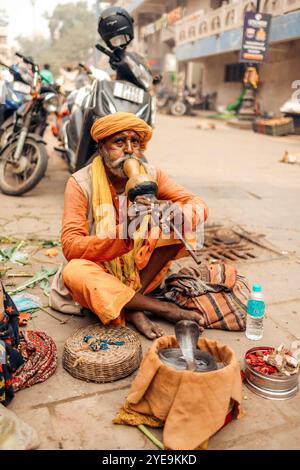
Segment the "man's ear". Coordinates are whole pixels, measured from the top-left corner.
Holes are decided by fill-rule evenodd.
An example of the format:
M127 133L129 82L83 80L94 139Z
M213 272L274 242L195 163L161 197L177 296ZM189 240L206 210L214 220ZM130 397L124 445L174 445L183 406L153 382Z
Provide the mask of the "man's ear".
M97 145L98 153L101 154L101 151L103 147L103 142L101 141L99 141Z

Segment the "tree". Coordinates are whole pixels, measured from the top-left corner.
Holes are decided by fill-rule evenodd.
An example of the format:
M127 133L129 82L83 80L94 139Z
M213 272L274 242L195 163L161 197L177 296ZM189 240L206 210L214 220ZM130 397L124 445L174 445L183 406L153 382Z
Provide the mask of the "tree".
M78 62L86 62L89 58L91 49L94 46L96 37L96 18L95 11L88 9L88 5L84 0L77 3L70 3L62 5L57 5L51 17L47 17L52 40L52 53L60 65L65 65L70 64L77 65Z
M38 48L36 39L19 38L18 40L22 48L23 53L27 55L32 55L35 60L41 65L44 63L49 63L54 73L57 74L62 66L70 65L77 66L78 62L87 62L92 54L97 35L97 31L95 7L89 10L87 2L83 1L75 3L60 4L56 6L51 16L47 14L45 16L48 21L48 25L50 32L50 40L38 40Z
M50 40L43 37L39 37L34 39L25 37L18 37L17 41L18 41L20 48L19 48L22 53L27 56L31 56L34 60L36 62L40 64L48 63L48 54L51 44ZM37 47L37 41L39 46Z

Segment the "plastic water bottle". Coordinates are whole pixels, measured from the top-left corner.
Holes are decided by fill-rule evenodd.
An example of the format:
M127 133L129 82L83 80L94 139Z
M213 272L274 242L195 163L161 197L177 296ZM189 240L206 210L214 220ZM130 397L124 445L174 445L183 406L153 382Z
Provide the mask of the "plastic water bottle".
M249 299L247 305L247 314L246 331L245 333L247 338L251 340L258 340L262 338L263 334L263 322L265 311L265 307L264 298L262 292L262 288L260 284L254 284L252 287L252 291Z

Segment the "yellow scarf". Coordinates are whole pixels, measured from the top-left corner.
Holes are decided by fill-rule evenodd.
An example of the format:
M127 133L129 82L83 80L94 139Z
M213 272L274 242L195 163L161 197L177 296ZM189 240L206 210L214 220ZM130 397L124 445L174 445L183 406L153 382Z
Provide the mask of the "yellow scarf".
M92 198L93 208L93 213L96 235L102 237L106 237L109 232L113 233L116 227L116 214L108 181L104 165L101 156L97 156L92 163L92 182L93 194ZM135 290L137 290L141 287L139 272L135 263L135 257L137 252L141 247L144 240L143 235L148 228L149 216L145 216L140 227L133 235L134 241L134 248L127 254L104 263L107 270L125 284ZM141 164L140 171L145 173L144 167Z

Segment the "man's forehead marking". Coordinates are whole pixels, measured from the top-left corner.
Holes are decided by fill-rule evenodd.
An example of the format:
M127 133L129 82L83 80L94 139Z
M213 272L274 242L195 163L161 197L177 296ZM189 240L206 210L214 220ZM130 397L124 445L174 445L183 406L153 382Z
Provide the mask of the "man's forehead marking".
M127 129L129 130L120 131L116 133L111 135L110 138L112 138L118 136L127 136L129 132L130 133L132 133L136 136L139 137L139 134L135 131L131 129Z

